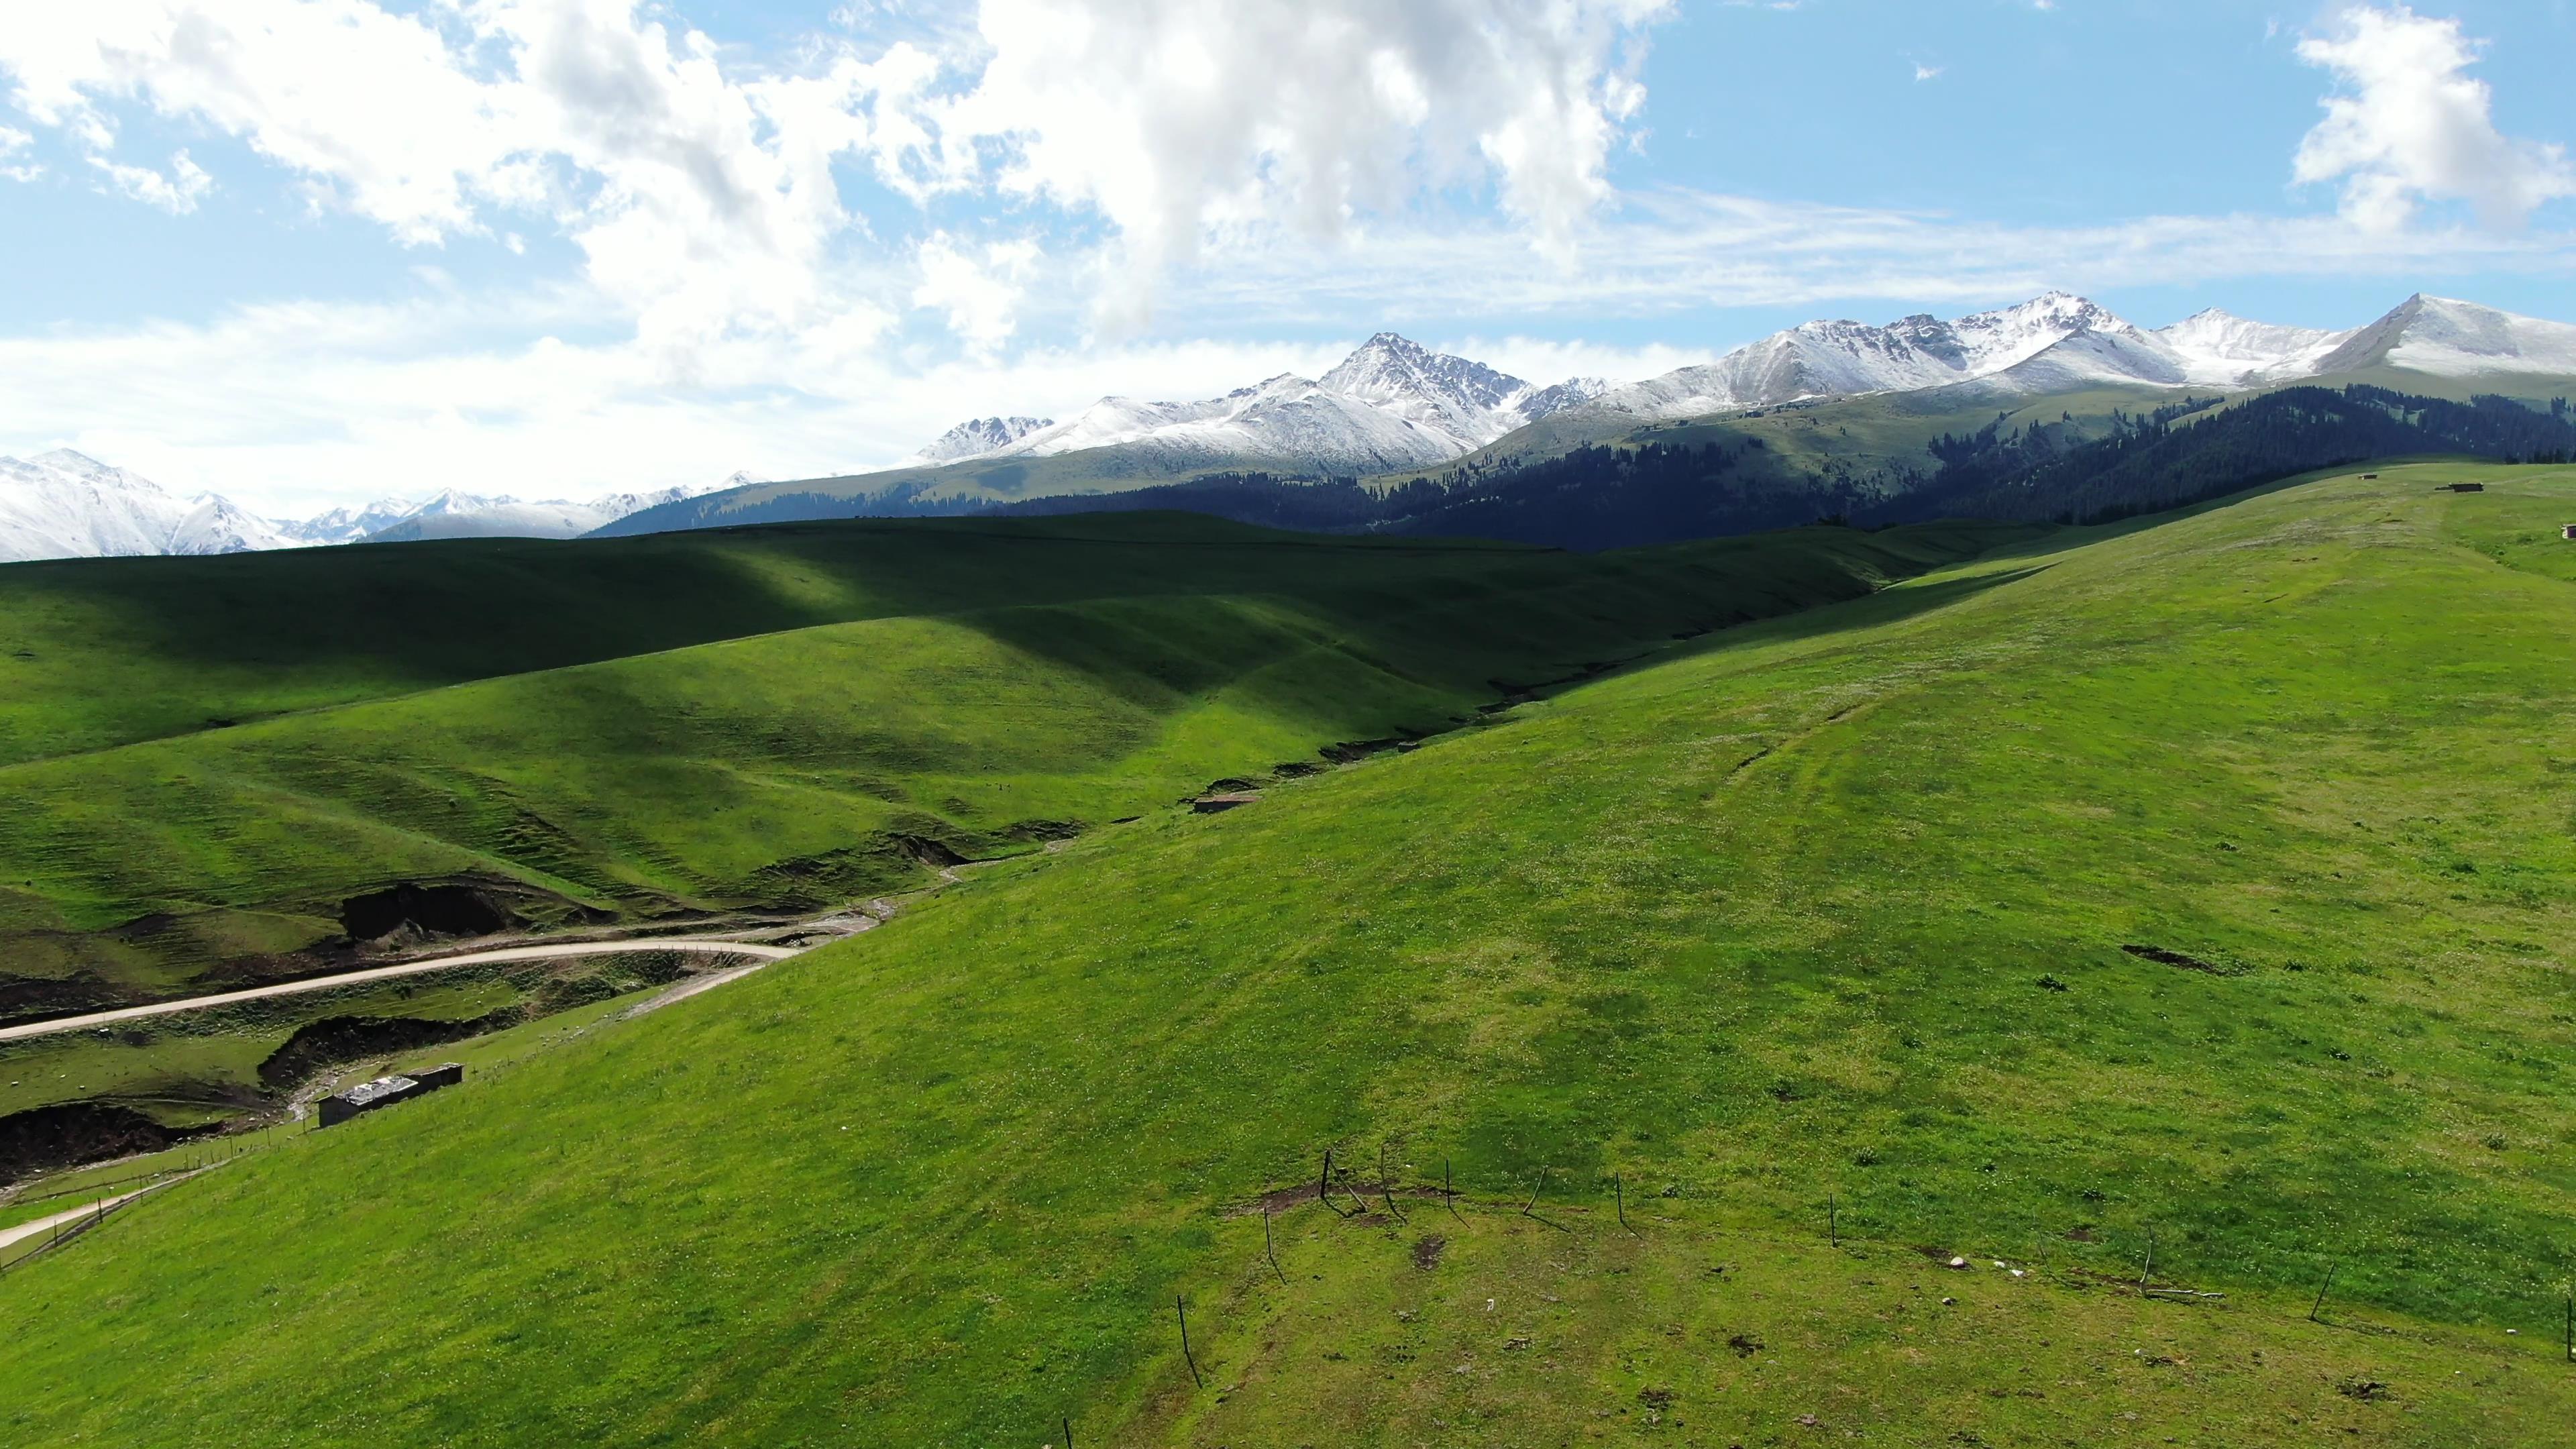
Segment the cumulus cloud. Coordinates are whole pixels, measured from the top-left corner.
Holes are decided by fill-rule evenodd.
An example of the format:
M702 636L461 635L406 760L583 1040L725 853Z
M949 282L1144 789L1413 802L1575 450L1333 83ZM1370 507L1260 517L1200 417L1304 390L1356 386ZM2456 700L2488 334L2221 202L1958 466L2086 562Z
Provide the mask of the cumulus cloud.
M641 334L679 352L739 327L796 327L837 313L824 263L832 238L848 224L829 170L836 155L872 144L870 117L851 101L895 90L928 67L916 51L898 45L872 66L841 55L814 76L732 78L706 36L647 17L632 0L468 0L397 14L370 0L91 0L83 5L38 7L0 30L0 64L14 81L9 99L29 118L63 129L122 190L158 205L185 202L201 173L160 178L112 158L117 106L131 104L222 130L306 182L316 201L380 222L399 242L419 247L489 230L493 214L525 211L549 218L582 250L591 282L631 313Z
M2303 38L2297 52L2309 64L2332 71L2347 89L2323 102L2327 117L2305 138L2294 163L2299 183L2343 182L2341 210L2354 223L2380 232L2405 227L2427 199L2469 201L2491 225L2521 224L2544 202L2576 194L2576 178L2563 147L2507 137L2494 124L2490 87L2468 74L2481 46L2466 36L2459 21L2418 15L2408 6L2359 4L2341 10L2328 33Z
M1392 211L1423 190L1491 182L1505 211L1561 255L1582 220L1607 197L1606 158L1643 102L1632 41L1638 28L1666 12L1669 0L983 0L978 23L987 54L977 87L950 112L948 123L967 137L1003 137L1012 149L998 180L1010 191L1095 211L1115 226L1135 277L1196 257L1209 237L1278 224L1312 238L1342 236L1364 213Z
M590 281L633 314L640 333L678 356L733 331L819 327L890 301L850 295L839 253L868 235L846 208L833 167L853 159L885 188L919 202L957 191L1032 198L1105 222L1128 294L1230 228L1286 227L1310 236L1339 234L1365 212L1399 210L1423 189L1491 182L1503 208L1544 243L1558 247L1608 194L1604 160L1641 103L1633 41L1671 0L982 0L975 27L862 56L851 43L816 37L789 70L752 71L730 63L711 39L633 0L449 0L399 12L378 0L90 0L79 6L40 6L0 27L0 63L19 111L68 135L121 190L159 206L191 205L204 173L150 171L114 157L120 107L139 106L228 133L309 184L316 201L374 219L407 246L498 232L507 213L544 215L581 249ZM948 280L933 284L970 346L1009 336L1001 285L960 293L954 247L922 253Z

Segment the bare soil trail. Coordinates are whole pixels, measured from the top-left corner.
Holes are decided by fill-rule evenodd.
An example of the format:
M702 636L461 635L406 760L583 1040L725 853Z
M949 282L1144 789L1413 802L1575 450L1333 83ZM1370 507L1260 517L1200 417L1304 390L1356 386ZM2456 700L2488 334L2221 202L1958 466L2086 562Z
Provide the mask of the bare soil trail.
M142 1197L211 1169L201 1168L194 1171L178 1174L123 1193L84 1203L77 1207L0 1230L0 1250L45 1234L59 1227L66 1227L94 1217L103 1217Z
M755 958L761 965L798 955L811 945L793 947L715 938L661 937L517 946L439 956L236 991L9 1026L0 1029L0 1042L101 1027L123 1022L234 1003L330 989L465 966L643 952L674 952Z

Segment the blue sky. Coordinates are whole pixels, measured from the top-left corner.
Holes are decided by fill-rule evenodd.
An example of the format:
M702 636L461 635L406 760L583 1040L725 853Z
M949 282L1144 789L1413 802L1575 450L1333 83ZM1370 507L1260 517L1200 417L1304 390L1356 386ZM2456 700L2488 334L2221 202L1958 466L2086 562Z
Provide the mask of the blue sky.
M2210 306L2304 326L2357 326L2419 288L2576 321L2576 123L2561 99L2576 23L2568 0L2279 5L2211 0L1682 0L982 0L977 4L567 0L97 0L0 17L0 259L26 282L0 296L0 453L72 445L184 489L211 488L279 513L448 486L537 497L876 465L976 412L1066 413L1103 392L1202 396L1288 369L1313 373L1366 333L1390 326L1532 376L1646 376L1818 315L1952 314L2062 286L2153 326Z

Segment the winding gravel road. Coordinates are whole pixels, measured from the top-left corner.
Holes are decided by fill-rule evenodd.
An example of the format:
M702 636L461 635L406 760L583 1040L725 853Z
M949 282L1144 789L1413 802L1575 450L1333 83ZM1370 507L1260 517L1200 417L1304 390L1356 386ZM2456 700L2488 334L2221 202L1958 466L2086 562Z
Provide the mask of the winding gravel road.
M599 955L670 951L758 958L762 964L798 955L804 949L708 938L643 938L617 941L575 942L494 949L425 959L242 990L0 1028L0 1042L107 1026L117 1023L228 1004L378 981L464 966Z

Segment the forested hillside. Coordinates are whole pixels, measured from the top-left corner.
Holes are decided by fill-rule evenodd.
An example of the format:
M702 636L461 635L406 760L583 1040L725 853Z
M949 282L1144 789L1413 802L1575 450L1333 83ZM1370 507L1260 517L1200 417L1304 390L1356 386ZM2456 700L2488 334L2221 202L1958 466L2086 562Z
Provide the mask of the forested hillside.
M2378 458L2451 454L2508 462L2553 462L2576 455L2576 421L2563 398L2547 411L2498 395L2460 402L2356 384L2342 389L2294 388L2230 404L2223 395L2191 396L2145 411L2034 419L2008 428L2009 413L1967 433L1936 436L1913 466L1894 463L1865 473L1788 458L1757 433L1713 424L1716 437L1579 446L1559 455L1523 462L1474 460L1388 484L1353 478L1310 480L1266 472L1226 472L1125 492L1042 497L1013 503L888 501L871 507L899 514L1052 515L1175 509L1268 526L1327 532L1488 538L1588 551L1765 531L1825 520L1883 524L1946 517L1987 517L2017 521L2104 522L2188 504L2318 470Z
M1888 520L1951 516L2094 523L2165 510L2324 468L2409 455L2454 454L2510 462L2562 462L2576 455L2576 430L2564 398L2546 413L2500 396L2481 396L2466 404L2357 385L2338 390L2299 388L2273 393L2218 412L2190 405L2128 420L2113 438L2068 448L2050 428L2037 424L2009 434L1991 426L1970 439L1944 439L1934 447L1944 467L1927 488L1875 511Z

